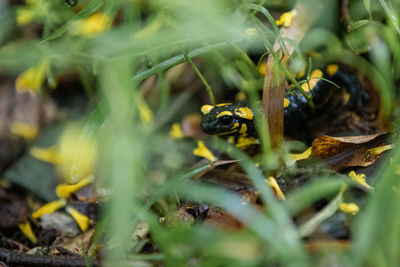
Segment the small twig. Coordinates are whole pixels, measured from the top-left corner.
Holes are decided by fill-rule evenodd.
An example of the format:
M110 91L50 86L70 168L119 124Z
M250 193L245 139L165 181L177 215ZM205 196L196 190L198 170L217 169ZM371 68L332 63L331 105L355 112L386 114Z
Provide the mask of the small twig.
M212 90L211 86L209 84L205 78L197 67L193 62L191 58L188 54L185 54L185 58L190 64L195 71L198 76L201 80L206 88L207 92L208 92L211 104L211 105L215 106L215 99Z
M33 255L11 250L0 248L0 261L3 262L9 266L42 266L53 267L51 266L58 267L84 267L86 266L84 258L81 256L65 256L49 255L45 256L39 255ZM92 266L99 266L99 262L95 259L92 263Z

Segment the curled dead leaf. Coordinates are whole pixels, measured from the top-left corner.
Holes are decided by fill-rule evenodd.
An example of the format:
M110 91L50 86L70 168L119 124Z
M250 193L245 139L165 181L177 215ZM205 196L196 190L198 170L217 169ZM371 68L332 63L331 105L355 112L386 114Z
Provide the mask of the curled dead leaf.
M334 169L338 171L345 168L359 166L366 167L371 165L382 156L385 151L393 148L393 145L386 145L387 133L379 133L377 134L369 135L353 136L335 137L324 135L317 137L312 144L312 155L323 159Z

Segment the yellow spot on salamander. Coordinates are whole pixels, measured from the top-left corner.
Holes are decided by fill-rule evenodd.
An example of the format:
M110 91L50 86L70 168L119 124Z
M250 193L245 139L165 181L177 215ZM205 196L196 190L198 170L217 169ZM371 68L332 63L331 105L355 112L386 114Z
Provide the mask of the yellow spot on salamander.
M228 111L223 111L217 115L216 118L218 118L222 116L233 116L232 112Z
M202 143L204 142L199 140L197 144L199 146L193 150L193 154L196 156L203 157L207 159L212 162L217 160L217 159L212 153L205 145L206 144Z
M354 203L341 203L340 205L340 209L345 212L354 215L359 211L359 207Z
M209 105L203 105L201 108L201 113L204 115L208 114L214 107L215 106Z
M285 97L284 100L284 108L287 108L290 104L290 100L289 99Z
M169 133L169 136L176 139L179 139L184 137L184 135L181 128L180 123L173 123L173 124Z
M239 129L239 133L242 135L245 135L247 131L247 125L244 123L243 123L240 130Z
M66 198L70 196L73 193L77 191L83 187L87 185L93 181L93 176L91 175L81 180L78 183L74 184L59 184L56 188L56 195L61 198Z
M326 69L327 72L329 76L334 76L338 70L339 66L338 68L338 65L335 64L331 64L327 66Z
M216 105L217 107L229 105L232 105L232 103L221 103Z
M64 199L60 199L52 202L50 202L44 205L33 213L32 216L33 218L37 219L41 217L43 216L41 215L53 213L55 211L65 206L66 204L66 200Z
M84 231L88 228L92 221L85 215L81 213L77 210L69 206L66 209L67 212L72 216L79 226L82 231Z
M245 149L250 146L253 145L260 143L258 141L258 140L252 137L246 137L240 136L237 141L236 146L237 147L241 149Z
M11 132L16 135L23 137L24 139L29 141L30 140L34 139L37 135L39 130L37 126L32 125L25 123L20 122L16 122L12 124L11 128Z
M350 171L348 174L354 182L360 183L360 184L368 189L373 189L373 187L368 184L367 183L365 179L366 177L366 175L362 173L361 174L357 174L353 171Z
M266 183L269 185L275 194L279 199L284 200L286 199L284 194L280 188L275 178L271 176L267 180L266 178Z
M31 227L31 225L29 221L27 219L25 222L18 225L20 230L24 233L24 234L31 242L31 243L35 244L37 243L37 239Z
M242 108L237 108L234 110L235 114L241 117L242 118L249 119L247 120L252 120L253 118L253 113L250 108L246 107L240 107Z
M276 19L276 25L278 26L289 27L291 24L293 19L297 14L296 10L291 10L291 11L283 13L277 21Z
M317 69L313 71L310 76L310 80L309 81L302 84L302 86L301 86L304 91L308 92L314 89L316 85L320 80L323 76L323 72L321 70Z
M303 160L304 159L308 159L311 155L312 151L312 147L310 147L302 153L296 154L290 154L290 155L293 159L295 161Z
M231 127L232 130L237 128L241 125L237 122L235 123L234 124L232 128Z

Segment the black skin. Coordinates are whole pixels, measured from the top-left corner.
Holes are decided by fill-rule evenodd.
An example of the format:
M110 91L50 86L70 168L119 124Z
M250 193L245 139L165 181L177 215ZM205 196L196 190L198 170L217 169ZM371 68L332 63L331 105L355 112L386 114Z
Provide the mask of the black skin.
M235 115L234 110L242 106L231 104L230 105L218 106L214 107L209 113L203 115L201 126L202 130L207 134L218 135L241 136L239 132L230 133L233 125L238 122L241 126L244 122L247 126L246 136L257 138L257 134L254 121L254 116L252 120L245 119ZM285 128L296 127L305 123L314 112L311 108L307 100L298 90L294 89L285 96L291 102L284 110L284 116ZM362 90L359 81L355 75L339 69L333 76L329 76L325 71L323 77L333 82L338 86L346 88L350 95L350 103L354 105L357 111L361 110L362 106L367 102L369 97L367 93ZM320 80L308 94L310 95L316 110L322 107L329 99L332 94L339 89L327 81ZM217 117L222 111L228 111L232 112L233 116L223 116ZM255 113L261 112L261 107L251 109Z

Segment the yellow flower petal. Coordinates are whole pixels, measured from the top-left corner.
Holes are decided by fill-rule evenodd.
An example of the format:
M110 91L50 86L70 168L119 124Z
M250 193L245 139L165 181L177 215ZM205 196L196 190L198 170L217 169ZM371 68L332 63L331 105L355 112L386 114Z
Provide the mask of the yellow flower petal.
M206 144L202 143L204 142L199 140L197 144L198 144L198 147L193 150L193 154L196 156L203 157L207 159L212 162L217 160L217 159L212 153L205 145Z
M35 14L33 9L29 8L21 7L16 9L16 17L17 25L22 26L29 23L33 20Z
M18 225L20 230L21 230L26 237L31 241L31 243L35 244L37 243L37 239L31 227L31 225L29 221L28 220L23 223Z
M87 18L76 22L72 27L71 30L71 34L76 35L82 35L92 37L108 29L112 22L109 16L103 13L98 13L98 12L93 14Z
M93 173L97 158L97 146L96 141L93 136L83 135L81 129L75 126L69 126L63 133L58 143L59 151L60 161L57 165L57 170L61 177L65 178L70 183L75 183Z
M60 199L52 202L50 202L44 205L32 214L32 217L36 219L41 217L42 215L47 214L53 213L55 211L65 206L66 204L66 200L64 199Z
M284 200L286 199L284 194L280 188L275 178L271 176L267 180L266 178L266 182L271 188L278 197L279 199Z
M278 26L289 27L291 24L293 19L297 14L296 10L291 10L291 11L283 13L280 17L279 20L276 20L276 25Z
M169 136L176 139L179 139L184 137L184 135L181 128L179 123L173 123L173 124L169 133Z
M264 60L259 64L258 68L258 72L263 76L264 76L267 70L267 62L268 61Z
M340 209L345 212L354 215L359 211L359 207L354 203L341 203L340 205Z
M387 151L395 148L395 146L394 144L390 144L388 145L384 145L380 146L367 150L367 151L364 157L369 161L373 161L374 160L381 154Z
M32 147L30 151L31 156L40 160L53 164L59 164L61 161L59 153L53 148L55 147L44 148Z
M77 210L69 206L66 209L67 212L72 216L79 226L82 231L86 231L91 223L92 221L85 215L81 213Z
M33 140L38 134L39 130L37 126L31 125L26 123L18 122L14 122L11 127L11 132L16 135L19 136L23 137L26 140Z
M43 60L39 65L32 67L28 69L24 72L19 75L16 81L16 88L17 92L26 92L26 91L35 93L39 91L44 81L46 76L46 72L48 68L49 64L47 60Z
M63 198L67 198L73 193L77 191L83 187L87 185L93 181L93 176L89 176L79 181L78 183L70 185L66 184L59 184L56 188L56 193L58 197Z
M350 171L348 174L351 178L354 181L358 183L359 183L365 187L369 189L373 189L373 187L367 184L366 179L365 181L366 175L362 173L361 174L357 174L353 171Z
M136 98L136 103L138 107L141 120L143 124L151 124L153 121L153 113L152 111L144 100L139 97Z
M304 159L308 159L311 155L312 151L312 147L310 147L302 153L296 154L290 154L290 155L293 159L295 161L303 160Z

